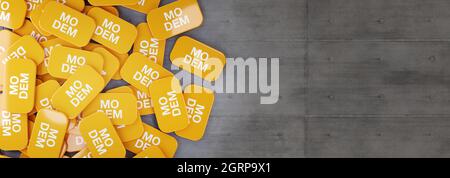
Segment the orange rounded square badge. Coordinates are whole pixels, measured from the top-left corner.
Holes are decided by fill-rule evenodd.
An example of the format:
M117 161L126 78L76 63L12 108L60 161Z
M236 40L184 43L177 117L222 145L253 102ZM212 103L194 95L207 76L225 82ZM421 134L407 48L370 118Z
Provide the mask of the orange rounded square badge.
M95 20L97 25L95 31L94 36L91 38L95 41L121 54L129 53L129 52L137 36L137 31L135 26L124 20L114 15L103 9L98 7L93 7L87 14Z
M193 29L198 27L202 24L203 20L203 15L199 6L197 0L179 0L174 2L156 9L152 10L148 13L147 20L151 31L154 37L160 39L166 39Z
M91 38L94 33L96 25L94 19L78 11L54 1L53 1L46 4L41 15L39 19L39 25L43 30L52 34L58 37L79 47L86 46L89 42Z

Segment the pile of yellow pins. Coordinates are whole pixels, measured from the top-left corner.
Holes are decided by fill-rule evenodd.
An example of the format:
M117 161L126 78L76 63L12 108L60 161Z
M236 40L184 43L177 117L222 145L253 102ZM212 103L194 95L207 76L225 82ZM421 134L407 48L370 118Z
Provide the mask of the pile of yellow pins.
M168 133L197 142L203 137L214 101L214 92L199 85L190 85L182 89L180 82L172 73L163 67L166 40L198 27L203 23L203 15L197 0L179 0L160 7L160 0L88 0L90 5L86 5L84 0L67 0L63 3L56 0L0 0L0 26L7 29L0 31L0 151L21 151L21 158L68 158L70 154L74 158L125 158L127 150L136 154L134 158L173 158L178 148L177 139ZM178 37L169 59L173 64L208 81L215 81L221 74L225 64L225 54L187 36ZM119 17L119 13L115 6L121 6L147 14L147 22L135 26ZM141 116L155 113L158 129L142 122ZM129 85L104 91L105 86L112 80L125 80Z

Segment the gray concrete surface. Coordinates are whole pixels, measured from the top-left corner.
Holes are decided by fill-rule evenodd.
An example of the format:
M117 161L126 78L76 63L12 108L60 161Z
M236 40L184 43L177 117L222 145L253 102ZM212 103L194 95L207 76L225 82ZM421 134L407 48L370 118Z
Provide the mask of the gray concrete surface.
M450 79L448 67L450 63L450 1L444 0L262 0L244 1L240 0L200 0L206 19L203 27L188 34L226 52L229 57L280 57L281 96L279 104L266 106L258 105L258 96L246 95L218 95L216 105L205 139L198 143L181 140L181 147L177 155L181 157L372 157L450 157Z
M228 57L280 57L280 102L274 105L260 105L258 94L217 94L215 107L204 139L197 143L178 138L180 145L176 157L450 157L450 77L448 68L450 61L450 1L446 0L199 0L205 16L204 26L187 34L225 52ZM145 21L146 16L121 8L122 16L135 24ZM166 68L171 67L167 57L175 40L170 38L166 52ZM154 124L154 116L144 117L145 122ZM116 86L121 83L114 82L111 86ZM163 0L163 5L170 1Z

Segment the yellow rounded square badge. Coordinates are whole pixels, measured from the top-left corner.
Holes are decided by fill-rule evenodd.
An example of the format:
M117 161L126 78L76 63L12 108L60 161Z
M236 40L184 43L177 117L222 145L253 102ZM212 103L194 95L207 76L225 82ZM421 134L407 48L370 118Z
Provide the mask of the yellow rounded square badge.
M186 102L186 106L188 117L190 122L188 127L182 130L175 132L178 136L194 141L199 141L204 135L209 118L214 102L214 93L210 90L201 86L195 85L190 85L185 88L184 93L184 98Z
M95 31L94 36L91 38L95 41L121 54L128 53L132 47L133 44L137 36L137 31L135 26L124 20L114 15L103 9L98 7L93 7L87 14L95 20L97 25Z
M117 125L115 126L116 130L120 137L122 142L128 142L134 140L138 138L143 134L144 130L143 123L140 116L138 114L136 120L133 124L129 125ZM123 93L134 94L132 89L128 86L121 86L123 87L118 87L107 91L107 93Z
M58 89L52 97L51 102L53 107L57 110L61 111L67 115L69 119L75 119L101 91L105 85L102 76L91 67L89 66L83 66L76 71L64 84L63 86Z
M25 20L23 26L18 29L14 30L15 33L22 36L29 35L33 37L40 43L47 41L50 39L53 39L57 37L55 37L50 35L48 36L45 35L40 33L31 22L30 20Z
M104 60L103 70L101 74L102 74L103 78L104 78L105 84L108 84L109 82L113 77L119 70L120 66L120 62L119 59L110 52L104 48L103 47L95 48L95 49L91 51L99 54L102 55L102 56Z
M116 7L112 6L98 6L101 8L107 11L116 16L119 16L120 15L118 9ZM90 10L96 6L86 6L84 10L83 11L86 15L89 11Z
M132 94L128 93L101 93L94 99L82 113L82 116L87 116L94 113L99 112L105 113L106 116L112 121L113 125L129 125L134 123L138 115L137 105L137 101L136 97Z
M73 48L70 48L62 46L57 46L59 47L55 47L50 56L49 60L48 71L50 75L57 78L66 79L73 75L78 69L82 67L87 65L93 67L100 74L103 70L104 60L101 54L93 52L81 50Z
M173 137L169 135L164 133L153 127L146 124L144 124L144 133L138 139L128 142L124 143L126 149L136 154L138 154L142 152L151 147L159 147L163 152L165 156L169 158L173 158L177 150L178 145L177 140Z
M139 115L137 117L134 123L130 125L119 125L115 126L115 128L122 142L128 142L139 138L144 132L144 128L142 120Z
M19 28L23 25L26 15L26 11L27 7L25 1L23 0L0 0L0 26L5 27L11 29L15 29Z
M53 1L48 3L47 3L43 9L43 12L40 16L39 21L39 25L43 30L52 34L58 37L79 47L86 46L89 42L91 38L94 33L96 25L94 19L80 12L69 7Z
M28 137L27 114L12 113L8 111L4 108L4 103L0 103L0 150L21 150L26 148L28 143ZM0 102L3 102L4 93L0 97Z
M161 0L138 0L140 1L136 4L132 5L125 5L124 7L140 12L146 14L152 10L158 8L159 4L160 4Z
M42 109L49 109L53 110L53 108L50 101L54 93L60 88L60 84L55 80L50 80L41 84L36 87L36 92L35 107L36 111L38 111Z
M138 109L140 113L141 116L147 115L154 114L153 105L149 94L146 94L149 92L144 92L139 90L134 87L131 87L134 93L137 98L138 102Z
M132 5L137 4L139 0L88 0L89 3L94 6L111 6L128 5Z
M170 58L173 64L208 81L213 81L217 80L222 73L224 67L226 62L225 55L221 52L202 43L192 38L185 36L179 38L175 44L170 56Z
M185 102L179 80L174 77L169 77L161 79L155 81L150 85L149 89L152 102L154 105L154 109L158 125L161 131L168 133L185 129L189 123Z
M163 66L164 61L164 57L166 42L166 40L156 39L158 38L153 38L147 23L142 23L137 26L138 34L138 36L134 44L133 52L138 52L149 58L149 59L162 66Z
M20 36L8 30L1 30L0 33L0 39L3 39L1 40L0 41L0 55L6 51L12 44L20 38Z
M92 156L95 158L124 158L126 153L125 148L120 139L111 122L104 113L95 113L91 115L82 119L80 123L80 130L81 134L87 145L88 149L92 152Z
M202 24L203 20L203 15L199 6L197 0L180 0L169 4L156 9L150 11L147 16L147 21L149 25L151 31L154 37L160 39L167 39L174 36L188 31L198 27Z
M148 92L148 88L153 81L164 77L173 76L173 74L161 66L148 59L147 57L139 53L133 53L128 59L121 69L120 73L123 79L127 82L141 91Z
M34 62L28 59L11 60L6 64L4 88L5 109L13 113L28 113L32 111L34 107L35 94L36 70L36 66Z
M43 109L38 112L34 125L32 133L29 144L27 150L27 156L34 158L58 158L60 157L64 142L64 139L66 132L68 124L68 120L66 116L62 113L56 111L45 109Z
M26 36L20 37L14 44L3 53L0 56L1 63L0 64L0 72L4 72L5 65L8 61L18 59L28 59L33 60L36 65L37 65L41 64L44 60L44 52L42 48L38 42L32 37L28 35ZM0 81L4 81L3 80L4 75L0 75Z
M134 157L132 158L166 158L166 157L163 152L162 152L160 148L153 146L154 147L150 147L143 151L138 154Z
M129 56L128 53L124 54L120 54L108 48L105 48L107 50L119 59L120 65L119 71L114 74L113 79L116 80L120 80L122 79L120 75L120 69L127 60ZM82 48L85 50L92 51L97 48L102 47L100 48L104 48L102 45L94 43L90 43L86 46Z

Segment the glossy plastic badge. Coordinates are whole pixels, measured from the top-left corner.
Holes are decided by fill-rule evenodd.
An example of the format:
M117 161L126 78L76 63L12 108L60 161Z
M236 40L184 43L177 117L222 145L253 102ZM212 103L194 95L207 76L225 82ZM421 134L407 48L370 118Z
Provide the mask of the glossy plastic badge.
M154 147L149 147L145 150L141 152L134 157L132 158L166 158L166 157L163 152L162 152L160 148L156 147L152 146Z
M110 52L104 48L103 47L95 48L95 49L91 51L99 54L102 55L102 56L104 60L103 70L101 74L102 74L103 78L104 78L105 84L108 84L109 82L113 77L119 70L120 66L120 62L119 59Z
M50 33L58 37L79 47L84 46L88 44L91 38L94 33L96 25L94 20L90 17L79 12L69 7L56 2L49 2L44 6L43 12L40 16L39 21L39 25L41 29Z
M144 124L144 133L140 138L124 144L127 150L128 150L136 154L137 154L145 150L150 147L154 147L155 146L160 148L163 152L165 156L169 158L173 158L177 150L178 145L177 140L173 137L160 131L159 130L148 125Z
M119 16L120 15L118 9L116 7L112 6L102 6L99 8L101 8L107 11L116 16ZM83 12L86 14L93 8L95 7L93 6L86 6Z
M63 112L67 115L69 119L75 119L101 91L105 85L102 76L91 67L89 66L85 66L80 68L65 82L63 86L58 89L53 96L51 100L52 105L55 109Z
M94 158L124 158L126 153L125 149L121 141L110 120L102 113L96 113L82 119L80 123L80 128L81 134L83 138L87 144L89 150L91 151Z
M22 26L26 16L26 11L27 7L25 1L23 0L0 0L0 26L12 29L16 29L21 27Z
M166 44L166 40L161 40L153 37L151 33L147 23L142 23L137 26L138 33L138 37L134 44L133 52L138 52L144 55L149 58L149 59L162 66L163 66L165 49Z
M104 49L106 49L119 59L120 64L120 68L122 68L123 64L125 63L129 56L128 53L124 54L120 54L110 49L106 48ZM96 48L103 47L101 48L105 48L103 46L95 43L90 43L86 46L82 48L85 50L92 51ZM122 79L120 75L120 71L118 71L113 77L114 80L120 80Z
M189 126L185 129L176 132L177 135L184 138L195 141L199 141L204 135L209 118L214 102L214 93L210 90L200 86L194 85L190 85L185 88L184 93L184 97L186 104L188 114L189 122L190 120Z
M144 132L144 128L142 120L141 119L138 115L134 123L130 125L119 125L115 126L115 128L120 137L122 142L128 142L139 138Z
M11 60L6 64L4 89L5 109L13 113L28 113L32 111L34 107L36 74L36 66L33 61L27 59Z
M3 81L4 74L3 73L5 69L5 65L8 61L18 59L29 59L33 60L36 65L38 65L43 62L44 58L44 52L42 48L36 40L32 37L27 35L20 38L9 48L0 56L1 63L0 64L0 77L0 82Z
M94 36L91 38L95 41L117 52L117 53L124 54L129 52L137 36L137 31L135 26L124 20L119 17L113 15L102 8L94 7L87 14L94 19L95 19L97 26L95 30Z
M99 112L105 113L106 116L112 121L113 125L129 125L135 122L138 115L137 104L137 100L135 96L131 94L127 93L101 93L94 99L82 113L83 116L87 116L94 113Z
M115 126L116 130L120 137L122 142L128 142L137 139L143 134L144 130L143 123L140 117L141 116L137 116L136 120L133 124L129 125L119 125ZM133 94L133 90L128 86L121 86L123 87L118 87L107 91L107 93L124 93Z
M42 109L53 109L53 107L51 105L51 98L56 91L60 88L60 84L57 81L53 80L49 80L41 84L36 87L36 92L35 107L36 111L38 111Z
M154 37L160 39L167 39L174 36L188 31L198 27L202 24L203 20L203 15L199 6L197 0L180 0L169 4L156 9L152 10L148 13L147 20L151 31Z
M98 73L102 73L104 62L102 55L94 52L87 51L71 48L61 46L57 46L52 52L49 59L48 71L51 76L58 78L66 79L73 75L79 68L87 65L93 67Z
M137 4L139 0L88 0L89 3L94 6L110 6L127 5L132 5Z
M217 80L222 73L224 67L226 62L225 55L221 52L187 36L183 36L178 39L171 53L170 58L173 64L208 81L213 81Z
M136 4L132 5L125 5L124 7L140 12L146 14L152 10L158 8L159 5L161 0L138 0L140 1Z
M14 30L14 32L22 36L29 35L33 37L40 43L47 41L50 39L54 39L56 37L49 35L51 36L47 36L40 33L34 26L31 22L30 20L25 20L23 26L18 29Z
M148 93L148 88L153 81L166 77L174 75L161 66L153 62L143 55L139 53L133 53L128 59L121 69L120 73L123 79L130 84L140 90Z
M152 85L149 87L151 99L154 105L154 109L159 128L164 132L168 133L185 129L189 123L187 113L186 106L179 80L174 77L169 77L154 81Z
M154 114L153 105L149 94L146 93L148 92L144 92L139 90L134 87L132 87L132 91L133 90L136 97L137 97L138 103L138 109L140 113L141 116L147 115Z
M28 143L28 134L27 119L27 115L25 114L12 113L6 110L2 102L0 105L0 150L21 150L26 148ZM3 101L4 94L0 95L0 103L2 99Z
M3 39L1 40L0 41L0 55L6 51L10 46L20 38L20 36L8 30L1 30L0 33L0 39Z
M41 44L44 49L45 58L43 62L39 65L38 66L37 75L41 75L48 74L48 72L49 58L54 48L60 46L68 47L73 48L77 48L77 47L65 41L58 38L55 38L41 43Z
M30 140L27 150L27 155L32 158L58 158L61 156L61 152L63 148L64 140L65 135L68 124L68 120L64 114L56 111L45 109L43 109L38 112Z

